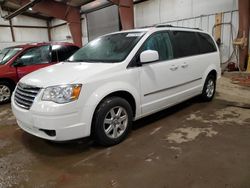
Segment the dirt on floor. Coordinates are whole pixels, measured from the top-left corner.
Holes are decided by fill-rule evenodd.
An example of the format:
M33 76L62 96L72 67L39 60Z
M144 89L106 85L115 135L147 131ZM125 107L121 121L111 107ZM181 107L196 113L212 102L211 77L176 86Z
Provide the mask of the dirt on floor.
M52 143L32 136L24 132L18 127L12 114L9 104L0 106L0 188L10 187L37 188L63 187L78 188L117 188L121 187L130 188L221 188L250 188L250 88L232 84L232 79L223 77L218 83L217 87L218 91L214 100L209 103L203 103L197 97L174 107L138 121L134 123L132 132L124 142L114 147L105 148L95 145L91 139L85 139L64 143Z

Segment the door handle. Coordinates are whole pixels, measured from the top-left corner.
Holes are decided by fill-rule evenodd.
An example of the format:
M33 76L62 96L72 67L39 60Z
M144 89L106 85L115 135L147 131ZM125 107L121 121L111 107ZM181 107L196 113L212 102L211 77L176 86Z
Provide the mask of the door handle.
M178 66L176 65L172 65L170 68L170 70L174 71L178 69Z
M188 64L186 63L184 63L180 66L183 68L187 68L188 66Z

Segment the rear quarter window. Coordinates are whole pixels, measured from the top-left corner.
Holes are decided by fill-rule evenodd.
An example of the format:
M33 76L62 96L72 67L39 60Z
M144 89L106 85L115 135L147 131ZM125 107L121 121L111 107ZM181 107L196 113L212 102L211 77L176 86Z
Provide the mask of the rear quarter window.
M200 51L202 54L216 52L217 50L216 46L213 40L208 34L202 33L197 33L198 39L199 37L200 45Z
M53 45L52 48L52 62L61 62L66 60L76 52L79 48L80 47L72 46L57 45Z

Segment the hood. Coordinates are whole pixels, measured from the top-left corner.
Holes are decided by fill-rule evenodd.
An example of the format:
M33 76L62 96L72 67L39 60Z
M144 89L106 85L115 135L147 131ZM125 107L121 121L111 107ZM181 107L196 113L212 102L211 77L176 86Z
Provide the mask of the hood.
M61 63L57 64L41 69L30 74L29 74L21 79L20 82L29 85L44 88L46 87L59 85L68 84L74 83L79 80L87 81L87 79L92 78L105 71L110 69L116 65L118 64L114 63L72 63L64 62L66 63Z

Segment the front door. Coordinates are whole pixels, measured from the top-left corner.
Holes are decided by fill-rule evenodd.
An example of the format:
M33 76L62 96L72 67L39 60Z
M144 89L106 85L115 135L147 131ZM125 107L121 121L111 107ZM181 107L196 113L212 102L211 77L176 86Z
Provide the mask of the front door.
M50 65L51 60L50 49L50 45L46 45L46 46L35 47L28 49L25 53L20 56L15 64L16 64L17 70L18 79L20 79L24 76L32 72L42 68Z
M159 54L159 61L145 64L143 64L140 70L141 92L142 114L146 115L159 110L166 107L172 103L171 99L175 93L180 92L178 87L176 88L175 86L180 84L182 81L181 75L179 73L180 67L179 63L173 60L173 52L171 43L169 35L167 31L163 31L165 32L160 32L156 33L149 37L145 43L144 43L140 52L147 50L156 50Z

